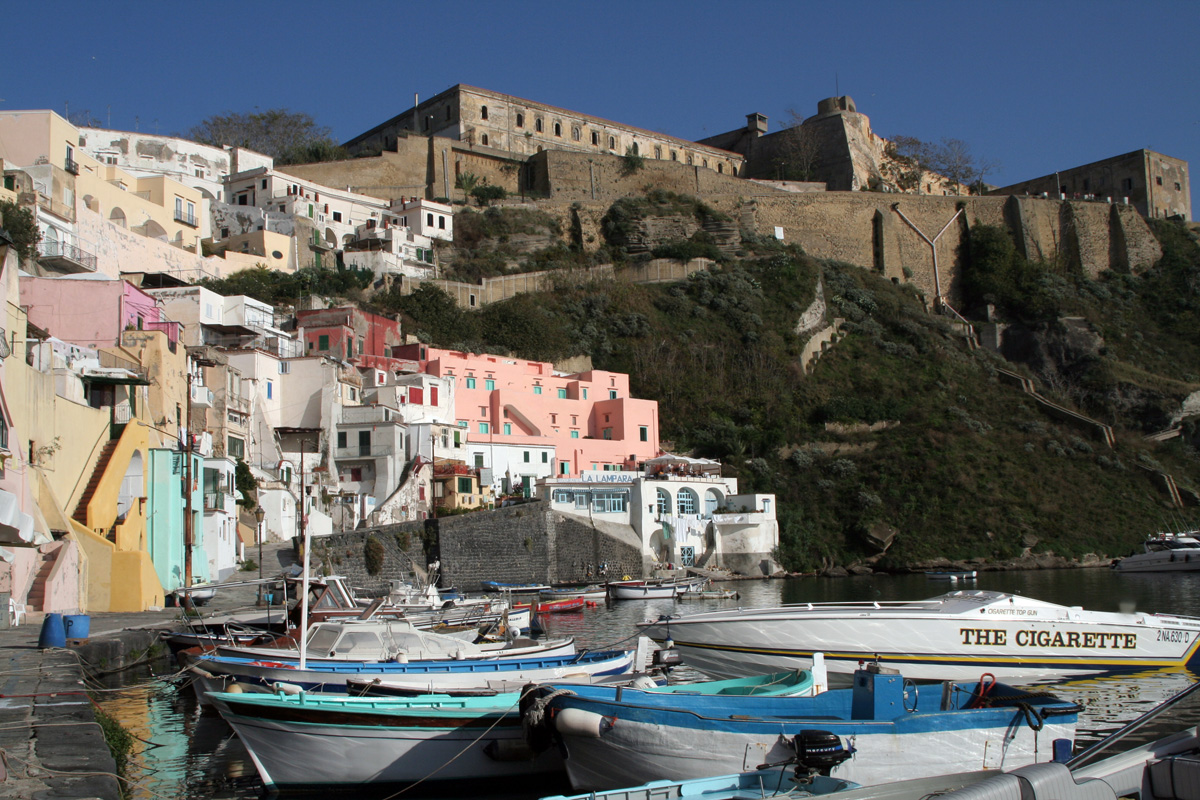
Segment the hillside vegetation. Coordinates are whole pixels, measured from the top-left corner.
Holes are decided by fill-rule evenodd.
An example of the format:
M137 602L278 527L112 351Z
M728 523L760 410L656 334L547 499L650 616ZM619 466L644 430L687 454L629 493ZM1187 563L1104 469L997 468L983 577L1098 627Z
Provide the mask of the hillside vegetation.
M1167 471L1185 490L1195 486L1200 462L1187 436L1157 446L1143 442L1139 433L1169 417L1200 372L1200 331L1192 316L1200 312L1200 251L1184 229L1167 225L1158 229L1167 251L1161 263L1145 275L1109 275L1096 282L1053 265L1025 264L1001 230L976 227L963 292L976 307L992 302L1025 338L1061 339L1063 315L1083 316L1097 347L1083 354L1043 346L1042 371L1041 392L1113 423L1119 433L1116 449L1044 414L1026 393L999 378L997 369L1023 370L987 349L972 350L944 318L930 315L916 290L854 266L813 260L793 246L748 240L742 255L674 285L630 285L617 282L580 282L467 312L434 288L423 288L409 296L377 295L381 310L399 312L420 339L459 349L500 351L547 361L587 353L598 368L630 373L634 395L659 400L662 439L677 451L719 458L745 491L773 492L778 496L782 563L791 571L870 562L877 569L902 569L949 560L1004 562L1026 553L1110 557L1128 554L1142 537L1177 516L1153 480L1157 470ZM792 329L813 298L822 275L831 317L845 318L845 335L806 376L797 361L804 343ZM855 432L854 424L898 422L876 432ZM895 535L885 554L875 542Z

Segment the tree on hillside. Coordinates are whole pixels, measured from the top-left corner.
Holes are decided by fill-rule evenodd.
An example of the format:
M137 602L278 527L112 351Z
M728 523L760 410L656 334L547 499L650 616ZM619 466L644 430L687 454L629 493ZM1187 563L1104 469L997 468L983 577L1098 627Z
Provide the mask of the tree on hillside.
M806 181L813 180L818 166L820 153L820 143L814 129L803 127L804 116L795 109L788 109L779 141L780 146L776 161L776 165L780 179Z
M309 114L281 108L260 112L242 113L232 112L210 116L189 130L188 137L200 143L216 146L234 146L247 148L271 156L278 164L300 163L345 158L348 154L332 139L330 128L317 125Z
M921 177L924 172L936 173L957 183L960 190L962 186L982 186L984 176L998 167L997 162L978 156L972 152L969 145L963 140L952 138L943 138L940 143L928 142L915 137L901 135L890 138L890 152L893 157L912 166L917 174L915 184L919 187Z
M6 231L20 257L24 259L33 258L37 253L37 246L41 240L41 234L34 216L29 210L6 200L0 200L0 227Z

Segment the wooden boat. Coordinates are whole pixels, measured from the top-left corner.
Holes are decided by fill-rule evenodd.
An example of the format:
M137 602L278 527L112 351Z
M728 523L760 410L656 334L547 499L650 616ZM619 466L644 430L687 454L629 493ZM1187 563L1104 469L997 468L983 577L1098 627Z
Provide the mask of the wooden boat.
M516 610L528 609L539 613L561 613L582 611L588 603L583 596L578 597L541 602L534 604L516 604L512 607Z
M934 776L969 765L1000 769L1050 761L1055 753L1054 739L1073 740L1079 707L1047 694L1034 695L991 682L918 687L893 671L873 665L854 674L854 687L802 697L677 693L597 686L571 686L568 694L552 683L533 690L525 712L526 725L537 732L530 741L559 741L572 785L578 791L605 790L659 779L680 780L740 772L760 764L782 762L801 747L806 734L816 730L853 744L854 754L832 769L830 776L867 785Z
M676 597L679 590L674 584L649 582L645 581L621 581L607 584L608 598L615 600L652 599L672 599Z
M549 585L536 583L507 583L487 580L489 581L481 581L481 587L484 592L492 592L516 594L539 593L544 590L550 589Z
M927 579L937 581L946 581L953 582L975 580L977 577L977 572L973 570L932 570L924 572Z
M586 600L598 601L606 598L606 591L604 585L590 585L585 587L557 587L541 590L538 596L547 600L582 598Z
M960 590L922 601L825 603L798 604L764 609L737 608L667 616L638 626L656 642L672 641L684 662L716 678L807 667L814 652L825 652L832 682L845 684L861 662L878 660L898 667L913 680L967 680L987 672L1002 680L1024 682L1061 679L1105 672L1180 667L1200 661L1200 619L1173 615L1087 611L1005 593L977 590Z
M506 783L527 791L531 784L565 788L562 760L556 751L533 752L525 742L516 695L456 698L432 696L412 699L245 693L211 693L209 699L235 731L250 754L264 784L270 789L357 786L365 784L422 784L422 791L477 793L484 784L491 793Z

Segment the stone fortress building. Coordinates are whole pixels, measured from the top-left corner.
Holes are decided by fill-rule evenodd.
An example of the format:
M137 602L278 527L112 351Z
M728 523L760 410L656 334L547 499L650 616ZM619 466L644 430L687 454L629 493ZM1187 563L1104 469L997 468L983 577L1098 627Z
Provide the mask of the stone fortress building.
M1180 217L1186 221L1191 221L1191 200L1187 161L1142 149L989 191L994 195L1046 195L1054 198L1107 200L1130 203L1144 216L1154 218Z
M412 134L447 138L468 144L472 149L502 157L518 156L523 159L545 150L561 150L622 156L634 149L644 158L679 162L734 176L742 174L744 160L740 155L723 149L504 94L462 84L458 84L346 142L344 146L353 153L396 151L398 139Z

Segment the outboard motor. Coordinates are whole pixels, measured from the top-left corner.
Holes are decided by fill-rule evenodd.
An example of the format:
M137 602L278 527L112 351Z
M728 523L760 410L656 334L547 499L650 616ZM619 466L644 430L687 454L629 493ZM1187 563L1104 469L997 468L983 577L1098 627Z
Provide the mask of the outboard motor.
M828 731L818 730L802 730L793 737L792 744L796 754L795 760L797 767L806 769L812 774L829 776L832 769L838 766L851 757L854 749L845 747L838 736Z

